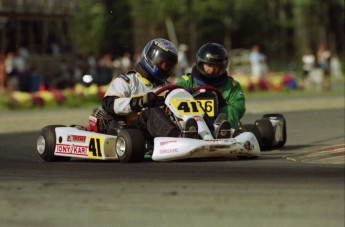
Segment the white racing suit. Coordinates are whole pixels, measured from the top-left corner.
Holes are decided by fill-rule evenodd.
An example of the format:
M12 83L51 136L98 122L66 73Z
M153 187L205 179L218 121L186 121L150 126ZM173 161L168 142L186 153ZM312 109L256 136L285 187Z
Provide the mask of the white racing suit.
M157 107L153 108L147 108L140 112L134 112L131 107L130 103L132 98L141 96L149 92L153 92L168 84L168 82L157 85L153 83L139 73L140 72L131 71L124 75L122 74L114 78L107 90L103 99L102 104L103 109L116 120L123 120L131 128L138 128L143 132L146 139L151 140L155 137L162 136L170 136L175 137L180 134L180 129L170 121L162 109Z

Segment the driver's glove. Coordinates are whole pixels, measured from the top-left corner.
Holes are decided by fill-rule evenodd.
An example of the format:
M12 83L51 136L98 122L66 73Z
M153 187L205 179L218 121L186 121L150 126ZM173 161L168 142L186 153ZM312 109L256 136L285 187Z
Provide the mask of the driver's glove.
M140 97L135 97L131 99L130 104L131 109L136 112L141 111L141 109L146 108L150 108L160 106L164 103L164 97L159 96L152 92L150 92Z

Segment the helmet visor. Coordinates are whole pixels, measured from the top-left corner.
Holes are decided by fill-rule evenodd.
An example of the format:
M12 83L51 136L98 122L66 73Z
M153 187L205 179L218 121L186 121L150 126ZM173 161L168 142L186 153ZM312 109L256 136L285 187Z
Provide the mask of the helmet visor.
M153 48L149 51L148 56L155 67L156 66L160 68L160 70L161 70L168 75L172 75L171 74L174 70L178 60L176 55L169 52Z

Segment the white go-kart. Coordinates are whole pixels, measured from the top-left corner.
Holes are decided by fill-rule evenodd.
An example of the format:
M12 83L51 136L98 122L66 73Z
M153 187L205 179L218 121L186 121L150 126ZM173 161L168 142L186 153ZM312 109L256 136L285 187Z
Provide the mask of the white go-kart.
M186 123L191 118L195 120L197 124L194 139L187 136L175 137L158 137L154 138L153 144L145 140L144 136L140 130L127 128L125 123L118 121L112 131L108 127L113 119L100 108L93 109L89 117L89 126L72 125L67 127L63 125L50 125L43 128L40 133L37 140L37 152L44 161L66 161L72 158L78 158L104 160L117 160L126 163L143 161L145 157L157 161L168 161L195 158L234 157L254 159L260 156L261 151L283 146L286 141L286 123L284 117L280 114L267 114L253 124L241 124L235 129L221 126L226 120L222 114L218 114L218 104L221 93L215 88L209 86L197 87L193 95L180 86L170 85L157 91L156 94L160 95L165 94L165 112L169 117L182 131L181 135L190 133L191 131L185 131ZM213 125L212 130L208 126L210 121ZM206 124L205 118L209 119Z

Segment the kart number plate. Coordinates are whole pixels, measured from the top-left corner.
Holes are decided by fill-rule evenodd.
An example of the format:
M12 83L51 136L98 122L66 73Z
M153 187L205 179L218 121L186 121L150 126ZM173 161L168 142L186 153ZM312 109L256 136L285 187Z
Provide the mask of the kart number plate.
M202 108L200 106L199 101L193 100L195 101L192 101L184 99L176 98L172 98L171 101L172 107L177 110L178 113L182 115L191 114L204 114L204 112Z
M214 117L215 115L215 107L214 109L215 104L213 99L211 100L197 100L197 101L202 108L203 108L204 112L206 112L209 117Z
M97 158L101 158L102 156L102 146L104 138L100 137L96 137L93 136L89 137L89 141L88 154L89 157Z

